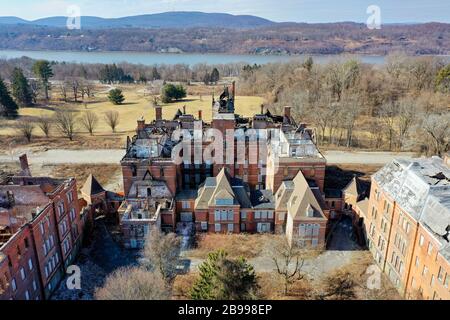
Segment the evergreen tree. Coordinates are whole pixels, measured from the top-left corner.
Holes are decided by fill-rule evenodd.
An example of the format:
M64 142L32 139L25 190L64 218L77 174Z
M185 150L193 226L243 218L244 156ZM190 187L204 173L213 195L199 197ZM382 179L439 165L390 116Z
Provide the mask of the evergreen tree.
M33 96L32 91L30 85L28 81L24 75L22 69L18 68L14 68L12 75L12 94L16 101L19 105L24 107L29 106L33 104Z
M33 66L33 71L36 76L41 80L44 90L45 94L45 99L48 100L49 98L49 93L48 93L50 88L49 79L54 76L52 69L50 62L49 62L45 60L38 60Z
M161 99L163 103L169 103L173 101L174 100L179 100L185 98L187 93L186 94L186 89L181 85L165 84L162 89L161 94Z
M253 266L247 263L245 259L241 258L234 260L228 258L226 252L220 250L209 254L207 260L199 266L200 273L199 277L193 286L190 293L191 299L196 300L246 300L255 298L256 292L258 288L256 275Z
M214 68L211 73L210 78L210 82L214 83L215 84L220 80L220 76L219 72L217 68Z
M158 71L156 67L153 67L152 72L151 80L160 80L161 78L161 76Z
M211 77L209 73L207 71L203 77L203 81L205 85L209 85L211 81Z
M110 91L108 97L109 101L116 105L119 105L123 103L125 99L121 89L114 89Z
M1 115L8 118L16 118L18 115L18 107L17 105L12 98L3 80L0 77L0 115Z

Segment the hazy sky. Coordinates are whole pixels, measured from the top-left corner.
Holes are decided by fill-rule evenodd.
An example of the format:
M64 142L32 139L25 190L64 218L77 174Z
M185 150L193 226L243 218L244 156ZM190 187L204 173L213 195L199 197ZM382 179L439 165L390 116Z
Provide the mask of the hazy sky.
M380 7L382 23L415 22L422 22L437 21L450 23L450 0L444 0L36 0L0 0L0 16L16 16L27 19L34 19L43 17L61 15L66 17L68 5L78 5L81 9L81 14L105 17L119 17L132 15L170 11L187 11L224 12L234 14L248 14L255 15L277 21L314 22L347 21L365 22L368 16L366 12L368 5L376 5Z

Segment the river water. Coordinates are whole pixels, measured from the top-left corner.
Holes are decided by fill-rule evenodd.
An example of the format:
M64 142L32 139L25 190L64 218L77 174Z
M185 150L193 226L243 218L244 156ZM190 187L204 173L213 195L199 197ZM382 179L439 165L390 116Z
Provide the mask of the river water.
M242 63L255 64L262 64L279 62L302 61L308 56L304 55L293 56L273 55L245 55L223 54L186 54L131 52L83 52L61 51L32 51L10 50L0 50L0 58L4 59L19 58L24 56L36 59L44 59L52 61L65 62L88 63L117 63L126 62L135 64L152 65L158 65L165 64L169 65L180 64L186 64L191 66L199 63L216 64ZM383 64L386 58L382 56L360 55L346 55L343 57L354 57L365 63L376 64ZM316 63L326 63L331 60L339 58L339 55L311 55Z

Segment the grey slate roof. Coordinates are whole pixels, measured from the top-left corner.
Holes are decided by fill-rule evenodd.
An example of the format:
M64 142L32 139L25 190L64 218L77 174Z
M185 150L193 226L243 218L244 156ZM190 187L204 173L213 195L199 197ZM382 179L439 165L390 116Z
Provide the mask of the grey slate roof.
M403 210L407 212L411 215L431 232L441 244L440 253L450 261L450 245L449 241L450 223L450 168L438 157L431 157L433 158L406 160L395 160L384 167L373 176L374 179L383 191L391 196Z

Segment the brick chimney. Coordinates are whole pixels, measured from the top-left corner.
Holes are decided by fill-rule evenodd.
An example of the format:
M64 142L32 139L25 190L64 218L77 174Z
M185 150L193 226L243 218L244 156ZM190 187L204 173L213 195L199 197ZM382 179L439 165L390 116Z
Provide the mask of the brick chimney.
M28 161L27 156L28 155L24 154L19 157L19 159L22 172L23 171L29 171L29 165Z
M186 115L186 105L184 105L183 108L183 115Z
M202 110L199 110L198 113L198 119L201 120L202 120Z
M161 121L162 119L162 107L158 105L156 105L155 108L155 113L156 121Z
M236 83L234 80L232 83L232 96L233 100L235 100L236 92Z
M291 118L291 107L289 106L285 106L284 109L284 116L288 118Z
M261 106L261 115L264 114L264 104L261 104L260 108Z
M137 121L137 131L141 131L145 129L145 119L142 117L141 119Z

